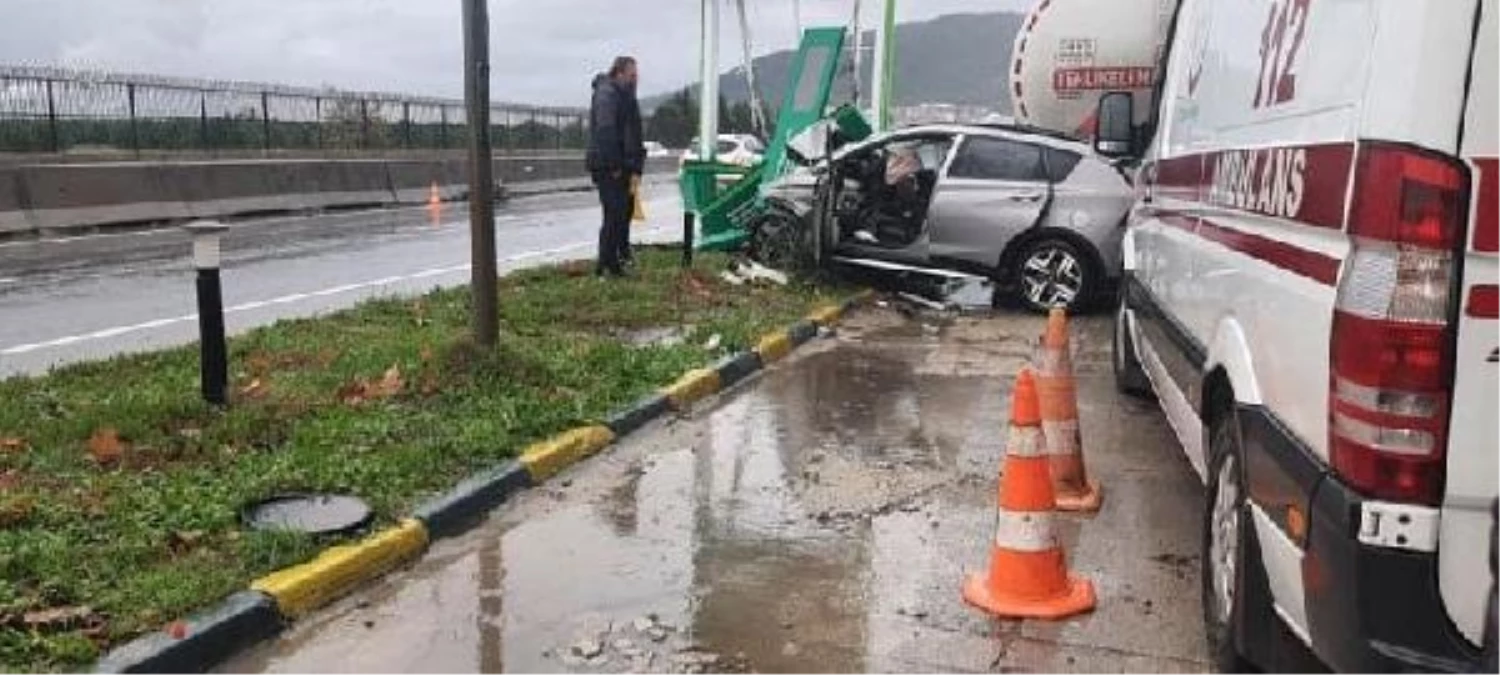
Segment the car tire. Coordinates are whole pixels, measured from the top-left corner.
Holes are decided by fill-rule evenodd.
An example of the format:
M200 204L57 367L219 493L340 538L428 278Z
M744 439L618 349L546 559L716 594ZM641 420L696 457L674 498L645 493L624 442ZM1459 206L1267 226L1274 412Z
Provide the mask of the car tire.
M1008 274L1014 281L1014 293L1020 304L1030 311L1045 314L1058 304L1071 311L1083 309L1094 295L1100 281L1094 257L1073 242L1059 236L1043 236L1026 243L1012 259L1013 268Z
M1149 400L1155 398L1152 386L1139 360L1128 324L1126 297L1126 290L1122 287L1120 291L1116 309L1112 334L1112 363L1115 385L1119 392L1133 397Z
M1253 533L1239 423L1231 406L1219 415L1209 431L1209 472L1202 525L1201 576L1202 604L1209 655L1217 672L1260 672L1242 650L1241 638L1253 627L1275 619L1271 609L1269 590Z
M770 268L783 270L796 269L808 263L805 229L796 214L787 208L769 202L751 220L748 227L749 232L748 253L752 259Z

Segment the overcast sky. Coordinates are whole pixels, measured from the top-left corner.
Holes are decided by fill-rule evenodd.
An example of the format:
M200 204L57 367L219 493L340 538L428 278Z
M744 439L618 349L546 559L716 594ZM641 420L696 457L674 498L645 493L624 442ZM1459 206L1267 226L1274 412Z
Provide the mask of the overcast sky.
M0 41L0 62L94 67L161 74L453 96L462 96L460 0L4 0L4 39ZM679 86L696 77L699 13L697 0L489 0L493 100L559 105L584 104L591 76L619 52L639 56L643 70L643 94ZM755 53L790 47L795 38L793 0L747 0ZM899 21L920 20L947 13L1026 9L1033 0L902 0L898 6ZM854 0L800 0L803 25L848 24ZM726 69L741 62L738 27L732 2L724 0L721 63ZM863 0L866 28L874 21L876 0Z

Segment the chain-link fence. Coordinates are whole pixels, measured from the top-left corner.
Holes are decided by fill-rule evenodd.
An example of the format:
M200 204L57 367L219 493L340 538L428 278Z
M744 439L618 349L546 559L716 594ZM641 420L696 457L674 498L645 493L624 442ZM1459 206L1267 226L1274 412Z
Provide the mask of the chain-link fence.
M462 100L383 93L301 88L267 84L200 80L67 69L0 65L0 153L128 154L185 152L228 153L326 153L458 149L466 148L468 133ZM577 152L586 143L586 112L578 109L499 104L491 106L491 139L497 153Z

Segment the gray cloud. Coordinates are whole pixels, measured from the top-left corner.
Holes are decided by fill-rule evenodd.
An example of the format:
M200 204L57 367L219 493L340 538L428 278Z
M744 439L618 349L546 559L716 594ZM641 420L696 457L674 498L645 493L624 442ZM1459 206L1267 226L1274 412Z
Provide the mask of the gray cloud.
M460 2L452 0L5 0L6 39L0 42L0 62L85 66L172 75L455 96L462 95ZM618 53L636 54L642 64L644 93L676 87L696 78L699 7L695 0L490 0L492 95L496 100L575 106L586 101L588 79ZM751 33L758 53L789 47L795 40L792 0L750 0ZM904 0L899 8L901 20L923 19L951 12L1025 9L1032 0ZM852 6L851 0L800 0L804 24L847 24ZM740 63L739 36L731 1L723 9L721 63L726 69ZM874 0L865 0L866 27L875 19Z

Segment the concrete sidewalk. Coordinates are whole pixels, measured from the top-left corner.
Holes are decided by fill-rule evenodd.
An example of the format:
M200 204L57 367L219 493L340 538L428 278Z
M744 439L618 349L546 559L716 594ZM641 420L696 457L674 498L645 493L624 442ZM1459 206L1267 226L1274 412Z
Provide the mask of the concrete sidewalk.
M908 318L891 310L869 310L852 314L834 338L817 342L690 417L648 428L497 511L486 526L436 546L416 566L335 605L223 667L225 671L541 671L545 672L704 671L1200 671L1207 668L1198 597L1200 487L1155 406L1117 396L1109 370L1109 318L1075 321L1081 417L1090 470L1105 486L1104 508L1094 517L1059 516L1058 527L1074 571L1095 581L1100 603L1092 615L1057 623L995 621L962 604L958 591L964 573L985 567L994 524L994 492L1011 380L1043 327L1041 318L1011 314Z

